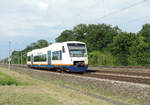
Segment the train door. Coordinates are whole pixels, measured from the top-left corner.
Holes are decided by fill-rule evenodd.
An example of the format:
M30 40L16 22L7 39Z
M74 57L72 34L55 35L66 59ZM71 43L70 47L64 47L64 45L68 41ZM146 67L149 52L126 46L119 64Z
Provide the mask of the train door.
M31 58L31 65L33 65L34 58L32 53Z
M48 65L51 65L51 51L48 51Z

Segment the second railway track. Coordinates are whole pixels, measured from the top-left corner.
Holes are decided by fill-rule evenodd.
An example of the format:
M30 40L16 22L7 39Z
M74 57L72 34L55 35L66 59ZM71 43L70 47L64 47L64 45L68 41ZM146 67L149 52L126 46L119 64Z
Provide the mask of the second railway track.
M121 81L135 83L150 85L150 73L145 73L144 71L144 74L141 70L140 72L138 71L136 72L135 70L134 72L132 71L124 70L126 71L121 70L121 71L116 70L118 71L107 70L103 71L105 70L88 70L87 72L83 74L75 73L66 73L65 71L65 74L72 75L76 75L81 76L94 78L105 79L119 81ZM12 69L17 69L15 68L22 69L27 69L34 70L31 68L27 68L27 66L23 65L12 65ZM48 71L52 72L52 70L45 70L45 71L49 72ZM6 66L8 65L4 65L2 66Z

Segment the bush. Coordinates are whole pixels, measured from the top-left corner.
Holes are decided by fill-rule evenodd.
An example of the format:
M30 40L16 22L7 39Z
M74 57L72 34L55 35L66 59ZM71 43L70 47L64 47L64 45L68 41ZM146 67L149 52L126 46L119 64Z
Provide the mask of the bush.
M89 56L89 65L100 65L113 66L115 61L115 59L110 53L106 52L103 53L98 51L96 51L89 53L89 54L88 58Z

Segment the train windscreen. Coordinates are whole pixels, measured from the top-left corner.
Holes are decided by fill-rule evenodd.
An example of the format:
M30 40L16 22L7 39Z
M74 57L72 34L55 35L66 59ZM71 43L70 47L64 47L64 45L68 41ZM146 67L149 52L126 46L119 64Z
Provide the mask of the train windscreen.
M70 43L66 45L68 45L69 52L71 57L86 57L86 49L85 44L74 43Z

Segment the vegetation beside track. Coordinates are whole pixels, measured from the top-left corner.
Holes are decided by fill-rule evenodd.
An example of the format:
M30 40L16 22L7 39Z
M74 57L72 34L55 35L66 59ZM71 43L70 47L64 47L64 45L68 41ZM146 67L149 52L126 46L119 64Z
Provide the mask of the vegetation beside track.
M72 90L61 87L51 82L52 81L47 82L35 79L36 78L32 78L25 74L21 74L4 68L0 68L0 72L1 72L13 77L14 78L19 81L27 83L29 85L23 85L19 86L14 85L8 86L0 86L0 105L114 105L104 100L98 100L83 94L76 92Z
M15 67L11 69L15 71L16 71L22 74L22 73L25 74L30 75L30 76L39 80L45 81L51 84L53 84L57 86L65 88L66 87L68 87L76 91L77 89L77 93L93 94L101 97L105 97L111 100L112 100L128 104L129 105L148 105L150 104L145 104L145 102L148 102L141 99L140 100L135 98L133 94L133 96L119 95L119 93L114 93L115 89L114 87L113 92L108 90L103 89L103 86L95 85L98 83L94 82L92 83L91 84L92 80L87 81L83 79L83 80L78 79L78 77L74 78L68 78L71 76L61 73L52 73L48 71L36 70L31 70L18 67L19 68ZM125 92L124 90L120 89L120 91L124 91ZM111 87L108 83L108 87L110 86L110 89ZM100 81L100 84L103 84L103 82L101 83ZM105 87L107 87L106 84ZM127 90L126 92L128 93ZM84 84L83 82L84 80ZM116 91L118 91L117 89ZM113 88L113 85L112 86Z
M2 72L0 72L0 85L17 85L15 86L19 85L23 85L23 83L8 75Z

